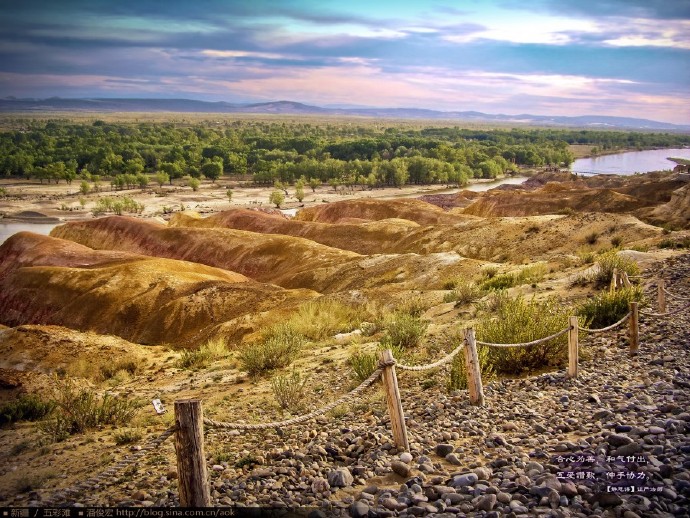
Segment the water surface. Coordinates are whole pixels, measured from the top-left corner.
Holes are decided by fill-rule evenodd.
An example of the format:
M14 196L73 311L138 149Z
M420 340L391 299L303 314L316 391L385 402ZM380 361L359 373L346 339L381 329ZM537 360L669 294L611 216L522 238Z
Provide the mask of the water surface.
M28 231L39 234L48 235L52 229L64 222L54 223L38 223L16 222L4 222L0 220L0 245L13 234L23 231Z
M676 148L672 149L665 149L620 153L590 158L575 159L571 167L572 172L600 174L614 174L629 175L637 172L642 173L672 169L677 165L667 157L677 157L690 159L690 148Z

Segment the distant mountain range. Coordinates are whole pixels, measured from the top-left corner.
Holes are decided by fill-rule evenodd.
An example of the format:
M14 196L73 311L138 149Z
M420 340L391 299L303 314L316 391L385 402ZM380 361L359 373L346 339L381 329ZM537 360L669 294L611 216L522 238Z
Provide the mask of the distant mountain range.
M473 111L448 112L415 108L324 108L291 101L282 101L248 104L178 99L91 98L69 99L54 97L46 99L21 99L11 97L0 99L0 112L76 111L95 112L165 112L194 113L251 113L264 114L344 116L401 119L451 120L484 123L498 122L502 123L544 126L597 128L602 129L630 129L647 130L690 131L690 125L681 125L636 118L588 115L578 116L548 116L525 114L516 115L490 114Z

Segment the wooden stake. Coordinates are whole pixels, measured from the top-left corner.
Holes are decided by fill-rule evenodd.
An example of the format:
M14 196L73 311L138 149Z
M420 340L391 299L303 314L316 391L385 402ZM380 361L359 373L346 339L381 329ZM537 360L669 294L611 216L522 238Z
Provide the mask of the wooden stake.
M391 365L383 368L382 379L386 395L387 405L390 417L392 434L397 448L400 450L409 451L409 444L403 410L399 391L395 366ZM380 358L384 363L394 360L392 350L388 349L381 352Z
M613 270L610 287L610 291L611 293L615 292L617 287L618 281L618 270L619 269L615 268Z
M466 343L465 342L464 352L466 364L467 379L470 403L477 406L483 406L485 402L479 362L474 331L473 327L464 330Z
M579 348L579 341L578 318L577 316L570 316L569 321L570 329L568 335L568 378L576 378L578 374Z
M630 355L636 355L638 351L639 345L639 325L638 302L630 302L630 307L631 315L629 321L629 333L630 351Z
M627 272L623 271L621 274L622 286L625 288L631 288L631 283L628 276Z
M665 282L663 279L659 279L658 284L658 305L659 313L666 313L666 295L664 290L665 288Z
M179 497L181 507L211 507L211 503L204 448L203 429L203 414L201 401L194 399L174 401L174 409L176 426L175 443L177 462Z

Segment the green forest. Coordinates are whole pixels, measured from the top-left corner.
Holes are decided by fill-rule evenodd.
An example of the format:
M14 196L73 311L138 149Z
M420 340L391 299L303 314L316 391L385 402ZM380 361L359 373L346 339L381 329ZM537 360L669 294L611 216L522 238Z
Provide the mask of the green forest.
M463 185L471 178L492 178L516 171L521 166L568 166L574 158L568 147L571 143L595 146L597 151L690 145L690 136L679 134L606 131L537 129L503 129L481 130L456 127L411 127L340 120L324 124L315 124L294 120L284 122L253 120L187 123L134 123L97 121L81 123L65 120L37 121L15 121L15 130L0 132L0 174L49 182L95 181L107 180L117 189L146 186L150 179L162 183L185 177L206 177L214 182L223 175L249 175L257 185L302 182L313 186L321 183L368 187L442 183Z

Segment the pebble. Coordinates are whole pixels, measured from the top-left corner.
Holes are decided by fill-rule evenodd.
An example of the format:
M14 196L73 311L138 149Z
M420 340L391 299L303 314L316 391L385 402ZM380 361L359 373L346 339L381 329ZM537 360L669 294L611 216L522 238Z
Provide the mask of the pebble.
M335 470L330 472L327 479L328 483L332 487L348 487L352 485L354 479L352 475L348 469L344 468L339 468Z
M402 477L407 477L411 474L411 469L409 465L403 462L394 459L391 463L391 468L393 472Z

